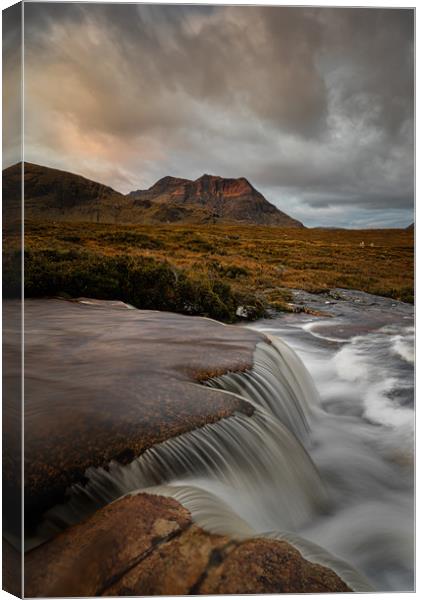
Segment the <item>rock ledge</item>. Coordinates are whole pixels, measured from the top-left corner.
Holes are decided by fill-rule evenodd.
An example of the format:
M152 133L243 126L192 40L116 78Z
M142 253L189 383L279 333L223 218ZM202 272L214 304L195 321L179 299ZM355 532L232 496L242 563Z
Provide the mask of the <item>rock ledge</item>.
M304 560L300 553L286 542L261 538L238 541L222 535L210 534L193 523L190 513L182 505L172 498L142 493L126 497L98 511L86 521L70 528L53 539L28 553L25 559L26 597L122 596L212 594L350 592L350 588L330 569Z

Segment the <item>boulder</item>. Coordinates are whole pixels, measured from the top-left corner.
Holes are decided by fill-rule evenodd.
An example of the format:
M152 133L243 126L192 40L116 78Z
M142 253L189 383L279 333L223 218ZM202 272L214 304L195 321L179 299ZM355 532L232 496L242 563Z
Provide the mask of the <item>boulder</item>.
M210 534L193 523L190 513L174 499L141 493L133 496L127 496L98 511L85 522L69 528L48 542L27 553L25 560L25 595L29 597L120 596L226 594L349 592L350 588L330 569L307 561L287 542L262 538L237 540L221 535Z

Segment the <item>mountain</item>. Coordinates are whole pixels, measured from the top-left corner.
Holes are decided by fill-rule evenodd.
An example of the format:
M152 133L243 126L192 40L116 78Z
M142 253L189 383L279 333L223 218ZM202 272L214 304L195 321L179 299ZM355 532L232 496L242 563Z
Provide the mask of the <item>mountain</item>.
M236 222L287 227L303 227L302 223L293 219L268 202L245 178L232 179L204 174L195 181L167 176L160 180L147 190L138 190L130 193L129 197L149 208L151 218L160 222L168 220L173 221L181 219L190 222L212 223L225 222Z
M147 190L139 190L124 195L107 186L74 174L29 163L24 163L25 217L38 220L78 221L131 224L187 223L195 224L234 223L268 225L284 227L304 227L301 223L293 219L268 202L245 178L231 179L208 175L204 175L195 181L167 176L161 179ZM19 205L21 164L3 170L3 195L5 207Z
M106 186L74 174L25 162L24 171L25 218L33 219L43 219L63 221L74 221L115 222L111 217L118 213L127 203L125 196ZM16 181L21 179L21 163L8 168L3 171L3 192L4 204L14 204L20 200L20 185L16 185Z
M414 223L411 223L407 228L406 226L406 230L409 231L414 231Z

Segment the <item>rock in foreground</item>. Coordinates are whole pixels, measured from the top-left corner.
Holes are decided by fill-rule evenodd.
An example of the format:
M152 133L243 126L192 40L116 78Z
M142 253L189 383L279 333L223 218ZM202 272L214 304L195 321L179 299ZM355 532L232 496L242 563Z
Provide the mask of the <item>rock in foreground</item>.
M26 597L114 596L211 594L351 592L345 583L330 569L304 560L300 553L286 542L259 538L240 541L208 533L194 524L189 512L174 499L145 493L126 497L100 510L85 522L70 528L52 540L27 554L25 562Z
M65 499L65 489L75 483L83 483L86 469L90 467L105 467L113 460L125 465L155 444L240 412L251 416L254 407L240 398L199 384L204 379L230 371L240 371L251 368L256 345L267 338L246 328L230 327L209 319L152 311L131 310L122 303L88 301L84 304L59 300L25 300L25 505L27 526L36 521L44 511ZM13 470L5 472L6 482L14 476ZM17 340L13 338L5 343L15 345L19 351Z

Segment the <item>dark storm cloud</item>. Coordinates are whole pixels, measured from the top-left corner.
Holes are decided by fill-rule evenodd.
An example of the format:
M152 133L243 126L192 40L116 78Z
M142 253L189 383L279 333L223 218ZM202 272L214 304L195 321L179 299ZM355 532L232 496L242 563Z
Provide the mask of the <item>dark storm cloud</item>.
M413 196L413 13L407 10L303 8L234 6L226 7L26 3L25 8L26 46L26 142L30 160L75 170L124 190L151 184L165 173L195 178L205 172L248 177L269 199L287 211L289 207L311 224L325 214L323 208L342 208L345 214L366 210L389 211L406 210L409 219Z

